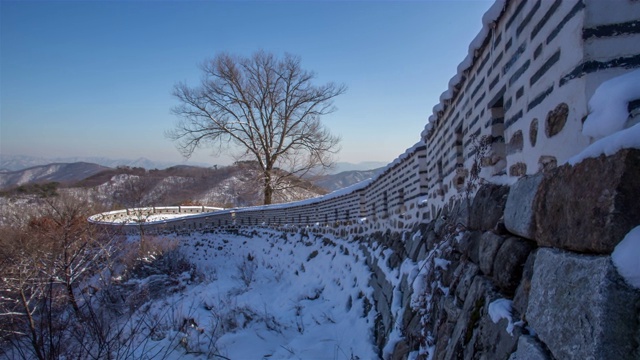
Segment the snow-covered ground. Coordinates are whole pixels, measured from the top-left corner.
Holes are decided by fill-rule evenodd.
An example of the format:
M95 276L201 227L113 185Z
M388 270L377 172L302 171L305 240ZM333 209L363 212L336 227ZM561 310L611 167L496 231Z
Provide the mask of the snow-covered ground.
M164 358L218 358L212 355L220 355L232 359L372 359L378 357L373 342L374 309L369 284L370 271L364 264L364 257L356 245L329 237L308 237L298 234L285 235L267 230L257 230L250 233L232 235L219 233L176 236L181 250L203 275L204 281L193 281L188 272L181 277L184 287L181 291L153 301L141 307L133 319L162 319L157 327L164 331L154 331L153 342L139 349L153 359L155 353Z

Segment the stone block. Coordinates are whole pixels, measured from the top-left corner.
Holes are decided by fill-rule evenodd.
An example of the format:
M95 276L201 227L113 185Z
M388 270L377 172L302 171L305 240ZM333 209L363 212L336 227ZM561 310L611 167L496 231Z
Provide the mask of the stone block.
M527 166L526 163L520 162L519 162L510 166L509 171L509 176L517 177L521 177L526 175L527 170Z
M536 147L535 146L537 142L538 128L538 120L539 119L535 118L531 121L529 131L529 137L530 143L532 147Z
M522 276L519 284L516 290L512 305L512 309L522 318L520 319L526 320L526 313L531 285L531 281L533 274L533 269L537 252L537 250L533 250L529 255L525 263Z
M480 239L483 233L479 231L466 231L462 236L459 241L454 241L452 245L454 250L462 254L466 255L466 257L470 259L477 264L479 262L478 253L478 248Z
M513 154L522 151L524 143L524 139L522 130L519 130L512 134L510 139L508 143L506 144L506 148L507 154Z
M547 115L545 125L545 133L548 138L552 137L559 133L564 127L566 123L568 117L569 111L569 106L565 103L560 103L555 109L550 111Z
M521 179L511 186L505 206L504 217L504 224L507 230L513 234L532 240L534 239L536 230L536 223L534 207L535 203L535 199L540 185L543 179L543 174L526 177Z
M504 241L502 237L492 232L488 231L483 233L479 243L479 266L481 271L486 275L492 275L494 261L497 253Z
M437 352L435 358L454 359L460 359L464 358L464 352L473 335L475 330L479 325L481 318L487 314L487 308L490 300L496 296L492 285L488 278L481 276L476 276L469 290L464 302L463 309L449 338L437 338L436 349L444 349L445 356L439 355ZM441 342L447 343L446 347L441 345Z
M521 334L521 328L517 326L513 328L512 335L506 331L508 324L508 320L503 318L496 323L492 321L489 315L486 313L480 318L478 329L474 332L469 344L465 347L464 360L479 359L507 360L512 353L516 350L518 339Z
M455 295L460 301L464 302L467 295L469 289L475 277L479 272L479 268L475 263L467 262L464 266L460 279L455 289Z
M539 249L536 256L527 312L527 320L540 339L557 359L609 359L624 360L638 359L640 355L637 338L638 326L638 318L640 311L640 291L629 288L617 273L609 256L600 256L584 255L553 249Z
M640 223L640 157L640 149L625 149L609 157L589 158L574 166L566 165L559 167L543 178L535 206L536 228L535 239L539 246L561 248L578 252L609 254L628 232Z
M504 293L508 295L513 295L521 279L525 263L530 253L535 247L535 243L520 238L510 237L503 242L495 257L492 273L495 285Z
M470 228L476 230L488 231L494 229L503 216L504 208L509 190L509 186L504 186L492 184L487 184L480 187L474 198L471 206L470 221Z
M418 236L414 233L415 235L408 236L407 240L405 242L405 247L407 250L409 258L413 261L417 261L417 257L420 251L420 248L423 244L424 243L422 235Z
M522 335L518 340L517 350L509 357L509 360L551 360L551 358L541 343L537 341L534 337Z

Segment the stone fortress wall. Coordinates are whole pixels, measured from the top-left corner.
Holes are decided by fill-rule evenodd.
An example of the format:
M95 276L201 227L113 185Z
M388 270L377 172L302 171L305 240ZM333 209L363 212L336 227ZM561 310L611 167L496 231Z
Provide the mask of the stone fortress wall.
M361 223L372 229L435 219L443 207L463 197L474 196L465 190L474 162L481 164L480 178L492 182L512 184L523 176L549 170L563 163L589 145L592 140L581 134L582 124L589 112L587 103L597 87L604 81L640 66L640 2L633 0L554 0L508 1L498 0L483 17L483 29L469 46L469 55L458 65L458 72L452 79L433 111L419 141L394 161L376 178L316 199L276 205L231 209L186 218L176 222L149 222L145 227L172 231L226 225L285 225L303 227L339 228L343 233L350 225ZM126 215L117 212L92 217L92 221L99 222ZM478 154L478 144L484 136L488 146L484 154ZM637 114L640 100L630 104L630 113ZM631 116L629 126L636 120Z

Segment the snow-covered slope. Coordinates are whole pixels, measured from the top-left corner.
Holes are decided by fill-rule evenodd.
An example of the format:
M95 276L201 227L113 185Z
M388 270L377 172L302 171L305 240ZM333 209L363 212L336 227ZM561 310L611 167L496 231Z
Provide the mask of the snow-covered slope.
M150 329L140 329L140 349L153 349L153 353L145 353L152 358L157 353L171 359L194 359L209 355L220 355L232 359L373 359L377 358L373 341L374 313L369 284L370 271L364 264L364 256L356 245L332 238L308 237L298 234L284 234L267 230L256 230L236 235L218 233L181 236L176 238L181 245L181 250L203 275L204 281L196 281L186 272L182 278L182 290L144 304L131 320L134 324L140 319L156 319L153 342L146 337ZM138 284L149 279L130 280Z

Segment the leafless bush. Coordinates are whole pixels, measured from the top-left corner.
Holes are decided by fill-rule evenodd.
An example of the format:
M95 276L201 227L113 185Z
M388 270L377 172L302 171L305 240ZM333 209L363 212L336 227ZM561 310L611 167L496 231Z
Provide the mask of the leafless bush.
M242 263L238 265L239 277L245 285L248 288L255 279L255 276L258 268L258 264L255 258L252 254L248 254L248 256L244 259Z
M150 316L143 305L153 294L154 290L175 291L186 281L196 281L200 277L195 269L180 252L177 243L165 239L145 238L138 245L100 232L85 220L93 212L81 202L60 196L50 201L43 215L0 229L0 317L0 356L12 359L54 359L58 358L99 359L135 358L141 354L158 359L166 358L176 347L162 347L150 340L160 332L164 321L162 317ZM156 288L139 286L135 282L126 284L122 280L131 276L145 277L154 276L161 281ZM134 300L136 306L126 307Z

